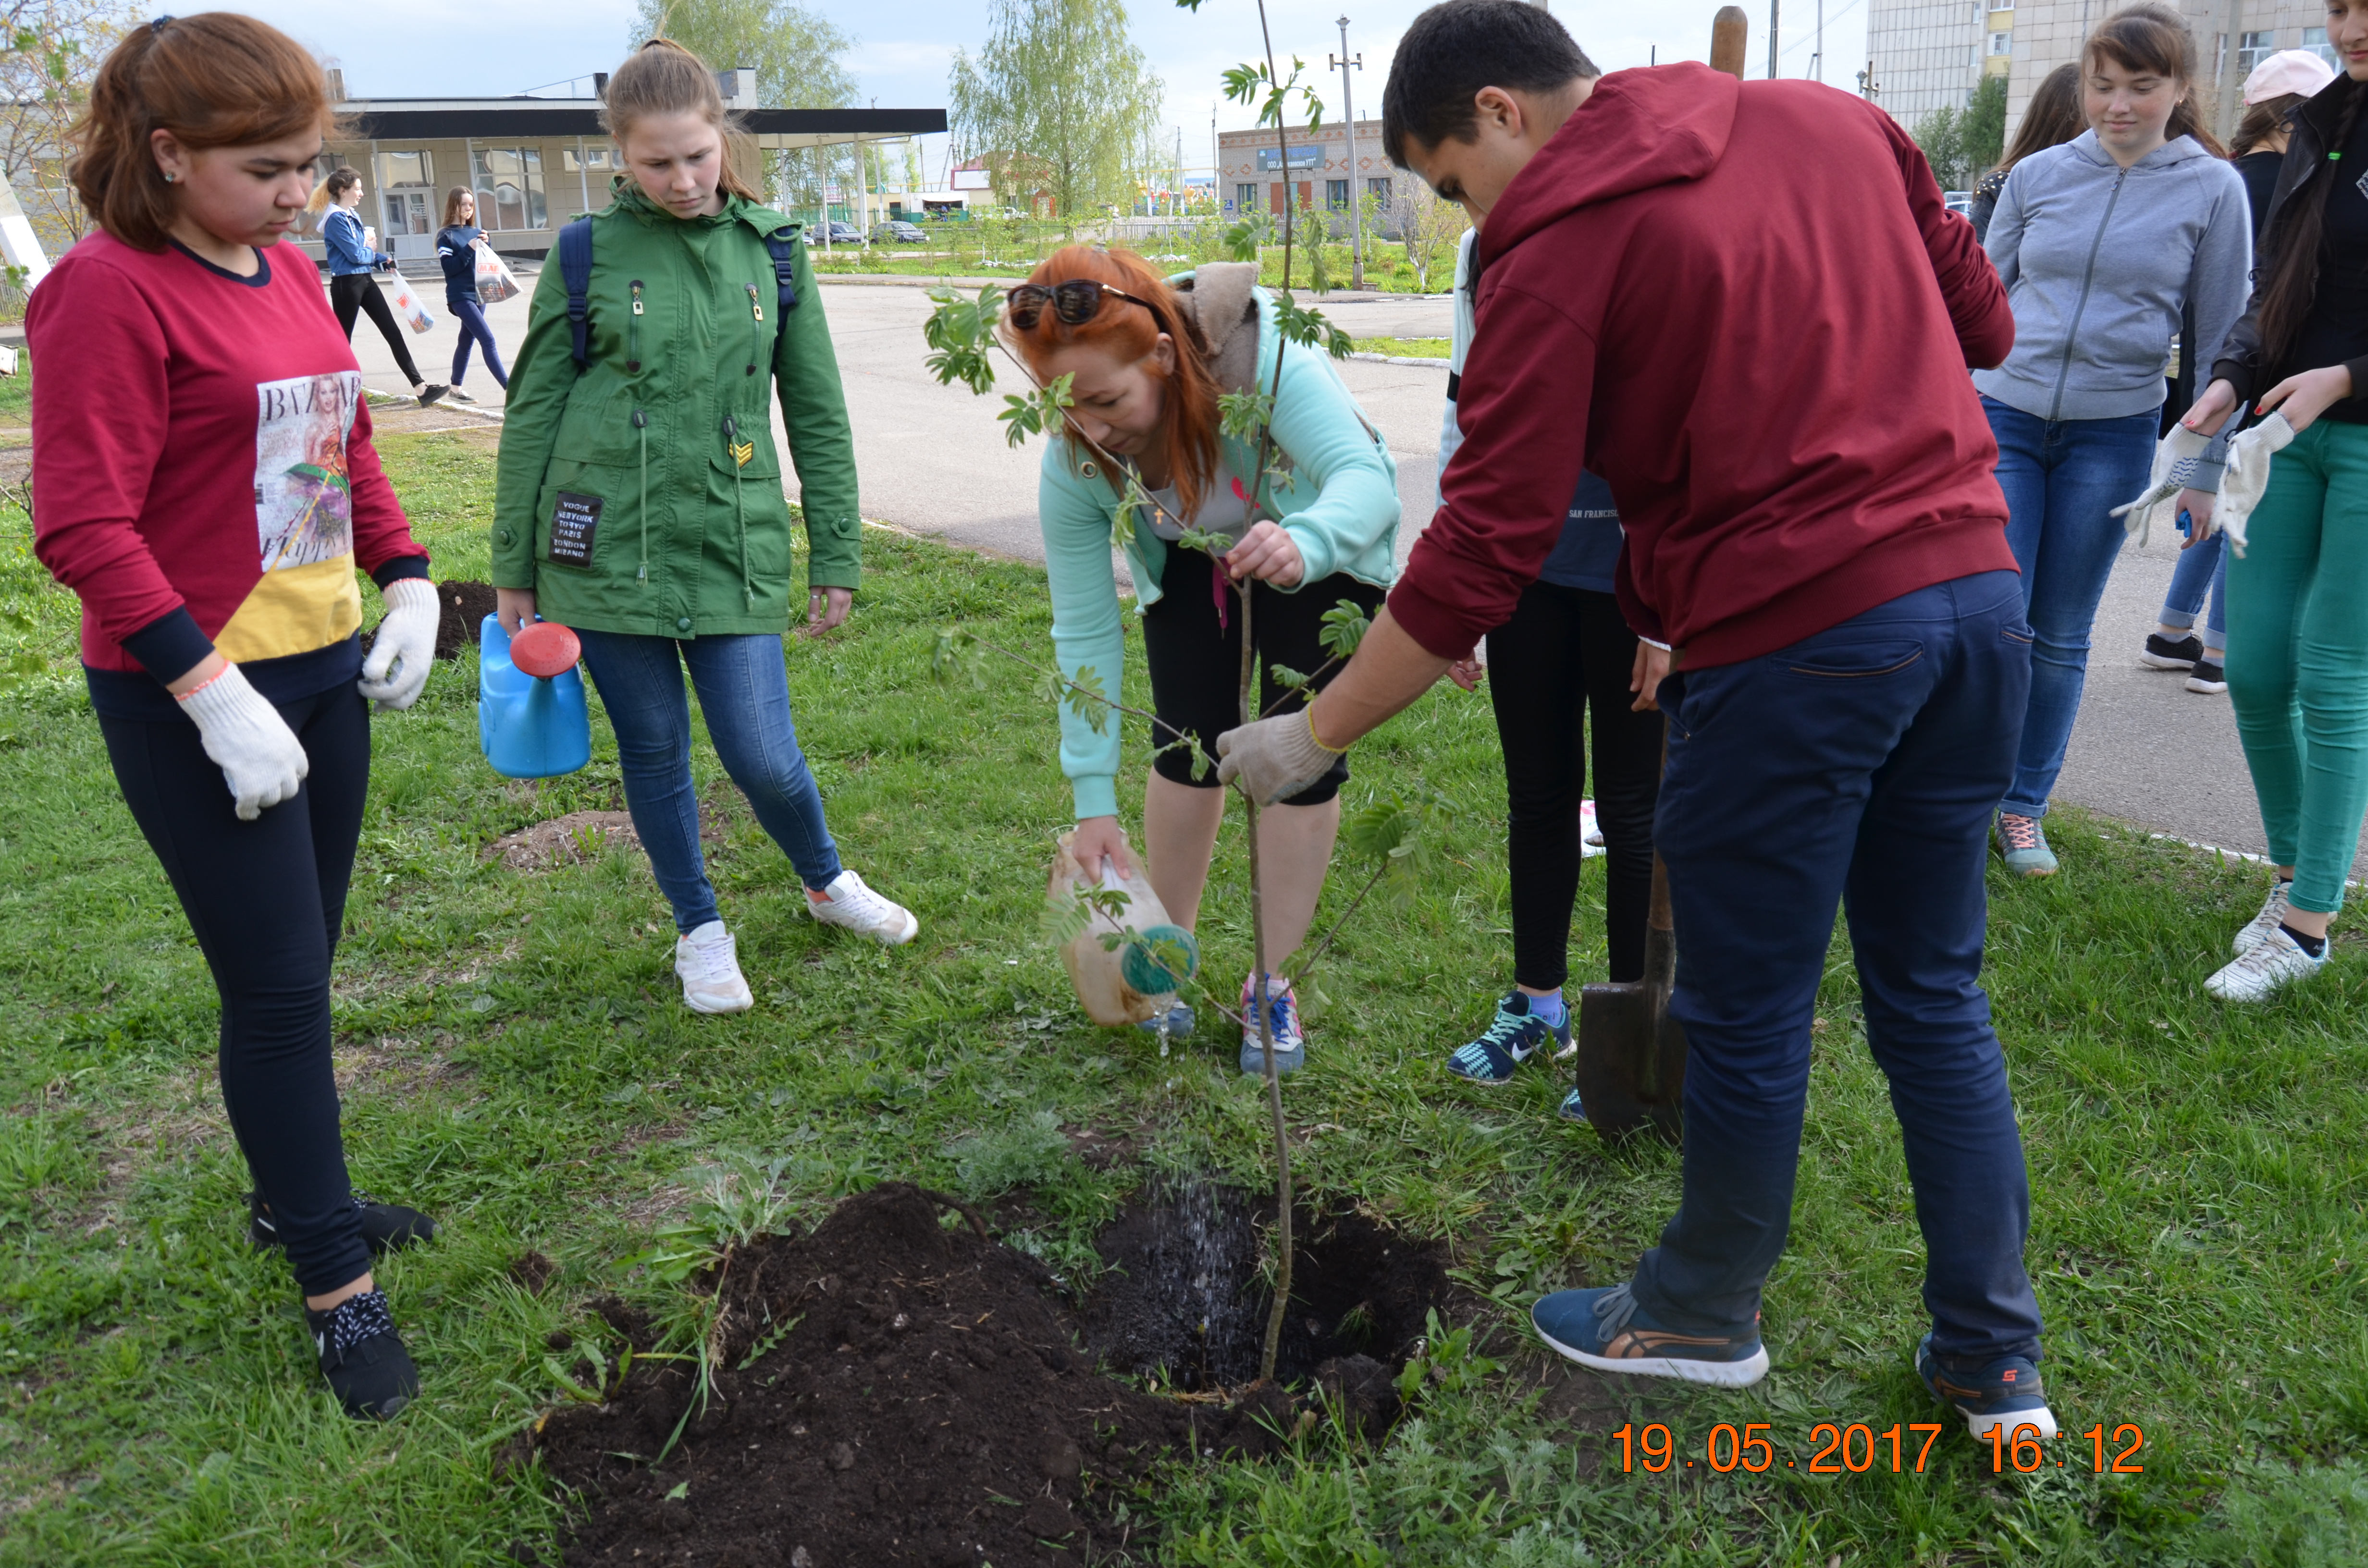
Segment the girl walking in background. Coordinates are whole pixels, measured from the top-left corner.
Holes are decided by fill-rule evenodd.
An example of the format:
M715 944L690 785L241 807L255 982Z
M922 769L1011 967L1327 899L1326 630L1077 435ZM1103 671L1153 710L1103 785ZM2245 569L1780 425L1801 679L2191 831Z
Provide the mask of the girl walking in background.
M2206 695L2226 692L2226 557L2221 534L2193 526L2192 519L2155 631L2147 636L2140 662L2152 668L2187 671L2185 689ZM2243 85L2246 112L2230 147L2230 157L2246 188L2256 251L2288 142L2288 116L2334 78L2332 70L2317 54L2296 50L2277 52L2256 67ZM2180 381L2192 394L2197 360L2183 345ZM2176 392L2165 411L2175 419L2186 413ZM2197 619L2208 601L2210 613L2197 635Z
M356 169L341 165L330 175L311 204L316 211L326 206L320 227L331 267L330 297L339 326L349 342L358 314L366 312L380 330L394 358L399 370L412 386L421 407L430 404L445 394L447 387L425 382L413 359L404 332L375 280L377 271L395 269L394 257L370 247L358 210L361 196L361 176Z
M374 453L359 370L303 251L285 243L304 209L331 110L319 62L283 33L232 12L138 26L104 61L74 141L71 178L99 228L74 245L30 298L28 336L41 374L32 409L35 462L42 476L35 543L40 560L83 601L82 657L92 707L125 800L176 892L221 995L220 1081L233 1131L253 1177L248 1232L256 1245L282 1248L301 1287L319 1368L350 1415L391 1417L417 1392L413 1366L370 1271L371 1253L433 1233L423 1214L357 1200L347 1182L332 1056L330 973L365 803L370 753L370 698L396 710L411 705L429 673L439 607L427 565ZM356 567L370 573L387 607L370 655L359 653Z
M2079 707L2094 617L2125 532L2110 510L2146 489L2167 392L2163 369L2190 308L2198 358L2215 349L2243 309L2250 261L2249 222L2242 182L2206 138L2189 99L2196 64L2193 38L2177 13L2153 3L2121 10L2089 34L2083 51L2083 109L2091 130L2014 165L1985 246L2008 290L2017 326L2014 348L2003 366L1973 374L1999 450L1997 475L2009 507L2008 540L2017 560L2033 645L2032 676L2014 776L1995 821L1995 839L2009 870L2023 877L2053 874L2058 864L2042 826ZM2200 463L2178 506L2207 520L2221 469L2216 449Z
M794 728L782 650L793 591L791 519L768 417L775 386L800 480L810 548L809 632L842 624L860 577L860 528L851 438L834 351L804 246L785 217L760 206L726 158L727 113L712 73L693 52L662 38L646 44L611 76L601 111L629 172L609 209L570 229L588 242L582 360L571 328L566 232L538 283L505 411L491 550L502 625L512 631L543 613L575 630L615 733L629 810L678 929L674 965L693 1012L738 1013L754 1006L700 853L683 673L687 666L717 754L802 880L812 916L894 945L911 940L918 922L842 866ZM786 290L776 275L776 244L792 270Z
M2351 0L2329 7L2328 30L2344 73L2304 104L2288 122L2290 141L2265 224L2258 286L2186 424L2200 433L2226 433L2233 415L2279 415L2295 434L2270 462L2266 486L2248 521L2246 550L2226 570L2229 693L2277 875L2260 912L2234 938L2237 956L2205 983L2223 1000L2254 1002L2317 973L2328 958L2327 930L2341 903L2368 807L2368 191L2362 188L2368 145L2368 0Z
M1998 199L2013 168L2031 155L2071 141L2089 129L2082 108L2082 67L2075 62L2056 67L2040 84L2018 125L2015 136L1999 163L1980 179L1974 190L1968 214L1979 238L1986 241Z
M1118 506L1130 472L1159 508L1139 514L1122 546L1139 606L1160 746L1188 734L1213 759L1219 734L1238 725L1244 598L1253 597L1252 650L1264 661L1257 710L1298 711L1329 680L1320 619L1345 600L1371 617L1395 574L1394 542L1399 514L1394 460L1322 353L1283 340L1252 264L1219 263L1166 280L1137 255L1074 244L1053 253L1011 295L1005 338L1042 384L1074 374L1072 419L1042 459L1039 503L1060 669L1072 679L1090 666L1113 695L1121 688L1125 622L1111 555ZM1313 921L1338 829L1347 759L1337 756L1316 779L1258 817L1267 971L1245 976L1238 1068L1247 1075L1265 1072L1258 1013L1268 1018L1278 1073L1303 1066L1307 1046L1292 989L1280 973ZM1143 828L1150 879L1171 919L1194 929L1227 799L1218 778L1187 750L1162 750L1146 778ZM1096 726L1065 706L1060 715L1060 762L1073 787L1076 859L1091 873L1108 859L1124 875L1133 867L1118 814L1119 725ZM1258 451L1220 430L1220 396L1273 385L1279 353L1281 369L1271 425L1284 479L1257 483ZM1178 543L1186 526L1232 540L1221 558ZM1276 665L1318 675L1299 692L1277 685ZM1193 1019L1179 1005L1168 1030L1189 1032Z
M477 244L484 233L475 222L474 193L467 187L453 187L447 195L442 225L435 240L446 283L446 303L461 333L452 364L450 395L456 401L471 404L477 401L462 389L472 347L481 346L485 368L497 384L507 390L509 381L482 306L476 281Z

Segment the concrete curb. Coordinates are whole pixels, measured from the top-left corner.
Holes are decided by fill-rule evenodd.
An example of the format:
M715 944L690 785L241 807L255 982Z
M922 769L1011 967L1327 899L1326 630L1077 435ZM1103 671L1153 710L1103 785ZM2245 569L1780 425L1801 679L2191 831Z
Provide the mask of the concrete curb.
M1448 369L1452 368L1450 359L1444 357L1422 357L1391 356L1361 351L1352 351L1347 358L1353 360L1397 365L1434 367L1440 369Z

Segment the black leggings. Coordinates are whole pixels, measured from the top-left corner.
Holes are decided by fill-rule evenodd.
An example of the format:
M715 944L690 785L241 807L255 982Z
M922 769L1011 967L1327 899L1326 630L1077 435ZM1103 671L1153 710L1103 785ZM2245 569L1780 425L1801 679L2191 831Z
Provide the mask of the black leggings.
M1237 590L1226 589L1227 612L1222 628L1212 582L1215 563L1204 553L1170 543L1161 578L1163 597L1143 613L1145 651L1158 726L1154 744L1166 745L1178 730L1195 736L1203 753L1213 761L1217 736L1238 726L1243 602ZM1274 684L1270 672L1275 665L1313 676L1325 663L1319 618L1344 599L1354 601L1370 619L1383 600L1386 592L1340 573L1291 593L1254 581L1255 642L1261 663L1258 710L1292 711L1308 699ZM1152 765L1158 776L1192 788L1218 788L1213 771L1200 772L1189 750L1162 752ZM1319 805L1335 798L1349 776L1345 755L1319 780L1281 803L1297 806ZM1315 680L1317 689L1327 683L1337 668Z
M1659 783L1663 723L1659 712L1634 712L1628 687L1638 641L1621 617L1614 596L1538 582L1525 589L1511 619L1487 635L1487 685L1497 716L1508 782L1509 868L1517 984L1539 990L1559 989L1567 979L1567 948L1582 856L1578 816L1585 786L1581 705L1590 706L1597 818L1608 850L1606 937L1612 982L1641 978L1651 878L1653 818Z
M342 331L350 341L358 312L366 312L380 329L394 357L399 369L415 387L425 381L410 354L404 329L397 321L387 300L371 274L334 275L330 286L332 303Z
M194 723L100 718L101 730L125 801L171 881L211 969L221 1001L219 1076L231 1123L259 1193L271 1209L299 1284L307 1295L323 1295L365 1274L370 1266L344 1165L331 1044L330 972L363 812L371 746L367 705L349 682L279 708L308 754L310 773L294 800L266 809L253 823L238 821L222 769L205 755Z

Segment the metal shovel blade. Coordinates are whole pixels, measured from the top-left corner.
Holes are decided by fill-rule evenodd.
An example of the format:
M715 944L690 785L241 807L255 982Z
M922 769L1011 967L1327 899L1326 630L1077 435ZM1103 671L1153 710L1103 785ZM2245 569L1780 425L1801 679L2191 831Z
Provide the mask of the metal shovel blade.
M1625 1138L1647 1127L1672 1143L1681 1142L1683 1083L1688 1046L1681 1026L1668 1014L1675 949L1665 869L1657 854L1655 858L1644 978L1636 982L1585 984L1581 989L1576 1047L1576 1076L1588 1120L1607 1139Z

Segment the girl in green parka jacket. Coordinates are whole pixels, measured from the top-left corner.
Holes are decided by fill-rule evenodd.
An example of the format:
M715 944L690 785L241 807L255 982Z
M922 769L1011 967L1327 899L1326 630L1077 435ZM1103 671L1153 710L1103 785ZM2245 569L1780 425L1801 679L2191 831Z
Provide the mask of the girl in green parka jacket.
M723 137L728 117L712 72L688 49L654 39L611 76L602 112L627 167L609 210L592 218L585 355L577 363L564 270L555 255L541 273L507 396L492 541L500 619L510 631L541 614L574 629L616 735L628 806L679 929L675 963L693 1011L740 1012L753 1005L700 855L682 670L687 665L720 759L800 873L814 916L899 945L916 933L916 920L841 866L793 728L782 649L792 590L791 520L769 425L776 387L798 472L810 546L808 634L842 623L860 577L860 522L851 439L832 344L797 226L757 204L729 165ZM786 244L794 301L781 299L774 250Z

